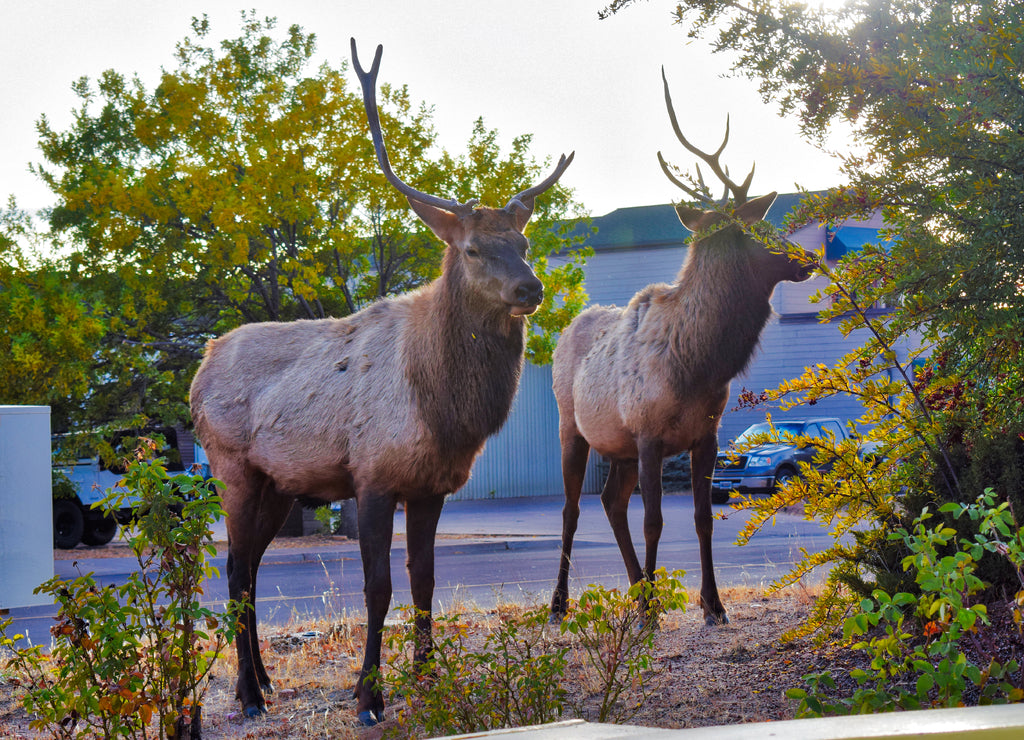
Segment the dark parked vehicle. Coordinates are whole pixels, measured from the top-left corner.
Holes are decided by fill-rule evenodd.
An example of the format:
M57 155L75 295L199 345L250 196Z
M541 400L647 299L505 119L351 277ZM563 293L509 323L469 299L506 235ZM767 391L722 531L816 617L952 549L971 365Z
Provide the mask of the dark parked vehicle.
M801 447L782 442L775 444L762 444L741 454L723 452L718 455L712 485L712 502L718 504L727 503L732 492L772 492L776 486L799 474L799 462L812 463L815 453L813 444ZM840 420L835 418L814 418L803 420L791 420L773 423L763 422L750 426L733 442L736 446L758 434L768 433L774 428L781 436L787 434L795 436L825 438L832 436L838 441L846 440L849 436Z

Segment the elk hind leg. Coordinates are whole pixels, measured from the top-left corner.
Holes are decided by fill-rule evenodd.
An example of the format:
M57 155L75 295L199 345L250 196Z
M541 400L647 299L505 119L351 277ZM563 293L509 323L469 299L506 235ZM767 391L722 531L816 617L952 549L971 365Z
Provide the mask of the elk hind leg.
M638 582L643 576L639 562L629 531L627 514L630 497L637 484L638 476L638 464L636 460L613 460L611 460L608 477L601 495L602 503L625 564L627 575L631 584Z
M254 496L240 506L234 505L237 499L232 495L225 501L228 509L227 525L229 540L227 571L230 598L241 605L239 623L240 633L236 639L236 650L238 658L238 678L236 684L236 694L246 716L253 717L265 712L264 694L272 693L273 688L260 653L255 606L255 596L258 568L268 545L280 529L295 499L277 493L271 480L254 473L247 475L248 490L256 492Z
M642 440L639 445L639 476L644 508L643 530L645 541L645 562L642 577L648 581L653 581L657 565L657 552L663 528L662 497L662 474L663 448L659 440ZM649 602L646 592L641 601L641 607L646 615L656 621L659 604Z

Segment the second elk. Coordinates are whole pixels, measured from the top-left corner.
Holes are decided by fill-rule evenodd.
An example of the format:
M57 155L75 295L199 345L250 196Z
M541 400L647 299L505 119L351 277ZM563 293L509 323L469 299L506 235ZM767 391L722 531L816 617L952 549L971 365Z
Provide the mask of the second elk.
M701 604L708 625L728 622L716 585L712 555L711 480L718 447L718 426L728 398L731 380L746 368L771 313L770 297L779 281L805 281L813 270L813 255L804 252L795 258L767 246L752 235L750 227L764 218L777 193L746 199L754 169L740 185L732 181L718 160L729 139L728 124L722 145L711 155L696 148L681 134L663 73L666 104L675 133L683 145L706 163L727 188L723 207L707 210L682 204L675 207L681 223L696 234L674 284L651 284L636 294L625 308L594 306L581 313L560 337L553 359L553 387L560 415L559 427L565 496L561 560L550 611L556 620L567 611L570 560L587 460L591 448L611 461L601 500L624 560L630 583L654 576L662 525L662 459L686 451L690 451L695 523L701 559ZM639 479L644 507L645 562L641 568L628 528L626 507ZM675 178L659 153L663 168L671 180L697 200L709 200L706 195ZM725 206L731 195L732 211Z

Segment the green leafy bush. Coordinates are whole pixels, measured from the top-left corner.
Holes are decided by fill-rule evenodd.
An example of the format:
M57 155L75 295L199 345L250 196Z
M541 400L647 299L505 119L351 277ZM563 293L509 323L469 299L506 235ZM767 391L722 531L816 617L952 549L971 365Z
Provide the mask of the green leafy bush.
M219 652L234 638L236 625L233 607L221 614L200 605L203 579L215 574L207 559L216 554L210 524L224 514L213 483L184 473L170 478L160 460L135 462L128 468L124 483L128 493L114 494L102 503L107 512L118 509L124 496L137 495L133 520L126 530L138 568L123 585L99 585L91 572L66 580L55 576L35 590L53 597L58 607L51 652L47 655L40 646L20 647L16 643L22 636L7 637L6 625L0 625L1 642L13 655L8 666L24 690L23 705L35 718L31 724L59 738L198 738L201 725L201 708L211 668Z
M396 657L385 682L402 702L397 718L398 736L427 736L473 732L548 722L558 719L562 712L565 696L561 681L565 673L567 648L553 643L546 607L519 613L509 609L499 610L499 625L484 637L482 646L473 649L469 645L474 629L457 615L437 618L434 648L425 664L418 667L411 658ZM388 644L402 656L409 656L415 640L415 610L409 608L409 628L392 636Z
M652 670L658 617L661 612L685 608L687 595L681 584L683 571L673 571L670 575L663 568L658 570L652 580L643 579L632 585L625 594L597 585L590 585L571 606L561 628L562 632L573 636L575 650L581 653L595 680L599 703L596 720L600 722L626 722L641 709L649 694L650 683L644 680L645 674ZM635 698L624 704L624 696L631 693Z
M986 606L972 600L986 585L975 573L983 554L991 551L1009 559L1019 574L1024 560L1024 540L1006 503L996 506L993 492L987 491L974 504L946 504L941 509L958 517L966 516L979 524L979 534L972 539L957 539L957 530L941 524L926 526L932 515L927 509L916 520L912 531L900 530L890 536L901 541L910 552L901 565L913 575L921 594L902 592L891 595L879 588L859 603L859 610L844 621L844 639L862 638L851 646L870 659L868 667L850 672L858 687L852 696L835 699L837 685L829 672L805 676L809 689L792 689L787 695L799 701L797 716L816 716L964 705L968 692L974 692L977 704L1021 701L1024 693L1010 678L1020 669L1015 659L1003 664L990 655L987 665L977 665L965 654L963 641L989 623ZM1016 597L1015 621L1020 625L1019 605L1024 599L1024 589ZM907 624L909 618L916 618L917 624ZM955 545L951 554L942 554Z
M377 677L401 702L395 726L389 731L399 737L465 733L551 722L569 713L582 717L588 698L597 697L597 721L627 721L640 709L650 692L658 614L665 611L684 608L688 597L681 583L684 572L658 569L653 580L640 581L624 593L591 584L570 607L568 615L554 635L547 606L522 611L507 607L498 610L498 625L479 639L475 633L480 628L455 615L436 619L435 645L425 664L418 667L410 657L415 647L415 610L410 610L407 628L391 636L387 645L400 656L391 661L389 674ZM583 673L579 679L588 690L582 700L571 707L563 682L572 665L579 665Z

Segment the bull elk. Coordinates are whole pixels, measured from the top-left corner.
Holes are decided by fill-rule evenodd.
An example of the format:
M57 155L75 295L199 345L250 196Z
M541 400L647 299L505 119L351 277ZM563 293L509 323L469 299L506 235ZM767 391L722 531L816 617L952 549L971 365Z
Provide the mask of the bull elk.
M483 444L506 420L518 383L524 356L526 318L542 303L543 286L526 261L528 242L522 232L533 214L535 198L556 183L573 158L562 156L551 176L512 197L504 208L476 207L477 200L460 203L415 190L397 177L390 167L376 104L376 80L383 48L379 45L369 73L360 67L353 38L351 48L379 164L388 181L403 194L418 217L446 244L441 277L416 291L377 302L347 318L244 325L211 342L190 389L194 425L209 458L213 475L224 483L223 502L229 539L227 569L230 597L243 603L236 691L246 716L262 715L271 683L260 655L254 606L257 570L264 552L299 495L327 502L355 497L367 614L367 640L355 692L359 717L365 725L380 721L385 702L371 675L380 664L381 632L392 595L390 553L396 504L405 503L409 572L413 604L419 611L415 660L422 665L431 647L431 608L434 585L434 539L445 495L462 487Z
M770 249L749 234L749 227L763 218L777 194L746 199L754 169L740 185L732 181L719 162L730 132L716 152L708 154L690 144L679 128L663 70L664 95L671 123L680 142L709 166L726 187L723 209L730 193L735 204L732 215L682 204L675 206L680 222L696 234L674 284L651 284L636 294L625 308L594 306L579 314L559 339L553 358L553 388L559 411L559 427L565 497L560 565L551 605L552 619L562 618L567 608L570 559L587 459L591 448L610 460L610 470L601 497L631 583L653 577L663 521L661 510L663 457L690 451L694 508L702 575L700 598L707 624L728 622L716 585L712 556L711 479L716 458L718 425L729 395L730 380L746 368L771 313L770 298L779 281L803 281L811 275L810 259L795 259ZM639 478L644 508L645 563L641 569L628 529L627 506ZM672 182L697 199L707 201L699 168L700 190L689 187L675 178L659 152L659 161Z

